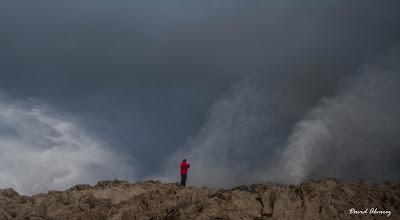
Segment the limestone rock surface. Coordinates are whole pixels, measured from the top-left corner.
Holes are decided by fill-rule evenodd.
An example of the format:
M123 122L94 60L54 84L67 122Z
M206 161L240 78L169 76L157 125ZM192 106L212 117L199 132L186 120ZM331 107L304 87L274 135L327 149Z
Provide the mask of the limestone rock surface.
M296 220L303 219L307 220L334 219L400 219L400 182L386 182L379 184L373 184L361 181L353 182L331 179L305 182L297 185L282 186L270 184L260 184L248 186L241 186L230 189L224 189L200 187L188 187L184 188L174 183L163 183L155 181L144 181L131 184L125 181L102 181L94 186L88 185L76 185L65 191L50 191L45 194L38 194L30 197L20 195L12 189L0 189L0 220L16 219L21 220L46 220L50 219L59 220L99 220L103 219L118 220L151 220L193 219L206 220L210 219L221 220L227 219L278 220ZM391 211L390 217L384 214L366 214L350 215L348 211L352 208L359 210L371 209Z

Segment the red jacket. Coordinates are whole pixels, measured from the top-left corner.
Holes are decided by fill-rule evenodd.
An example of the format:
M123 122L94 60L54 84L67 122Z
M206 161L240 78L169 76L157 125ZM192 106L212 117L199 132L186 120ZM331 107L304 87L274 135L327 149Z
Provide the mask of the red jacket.
M181 165L180 163L181 169L181 174L187 174L188 170L190 166L190 164L187 164L186 161L182 161Z

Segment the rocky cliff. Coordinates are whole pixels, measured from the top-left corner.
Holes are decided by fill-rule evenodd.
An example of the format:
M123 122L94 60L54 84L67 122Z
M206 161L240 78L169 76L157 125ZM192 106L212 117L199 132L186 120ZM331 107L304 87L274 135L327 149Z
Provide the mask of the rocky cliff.
M380 184L372 184L365 182L351 182L328 179L326 180L306 182L298 185L282 186L263 184L237 187L232 189L216 189L200 187L190 187L184 188L176 184L168 184L154 181L138 182L133 184L123 181L101 181L94 186L86 185L77 185L65 191L50 191L46 194L40 194L29 197L20 195L11 189L0 190L0 219L27 219L31 220L54 219L116 219L211 219L307 219L400 219L400 182L387 182ZM352 207L354 213L350 214Z

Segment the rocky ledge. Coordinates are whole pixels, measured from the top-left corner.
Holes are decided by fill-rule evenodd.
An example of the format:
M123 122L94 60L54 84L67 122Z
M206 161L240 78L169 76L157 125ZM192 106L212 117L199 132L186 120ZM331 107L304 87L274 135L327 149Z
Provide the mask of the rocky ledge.
M29 197L20 195L12 189L6 189L0 190L0 219L21 219L28 220L61 219L80 219L84 220L97 219L127 219L131 220L136 219L238 219L304 219L309 220L318 219L400 219L400 182L385 182L381 184L373 184L361 181L357 182L351 182L331 179L316 181L311 181L295 185L283 186L264 184L237 187L230 189L219 189L200 187L182 187L177 184L152 181L139 182L131 184L125 181L101 181L94 186L88 185L77 185L65 191L50 191L46 194L40 194ZM354 211L350 215L350 210Z

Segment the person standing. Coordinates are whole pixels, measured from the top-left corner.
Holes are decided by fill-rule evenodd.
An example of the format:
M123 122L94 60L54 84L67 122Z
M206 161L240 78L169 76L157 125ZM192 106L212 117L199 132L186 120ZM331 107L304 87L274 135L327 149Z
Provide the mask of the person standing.
M185 160L184 158L180 165L181 169L181 186L186 186L187 174L188 170L190 166L191 165L186 162L186 158Z

